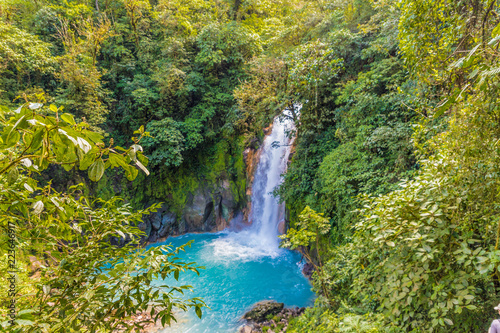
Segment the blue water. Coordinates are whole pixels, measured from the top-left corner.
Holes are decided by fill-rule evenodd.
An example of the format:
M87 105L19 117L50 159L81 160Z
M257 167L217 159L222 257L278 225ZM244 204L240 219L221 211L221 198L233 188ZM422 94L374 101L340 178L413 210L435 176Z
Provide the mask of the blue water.
M314 297L309 281L301 274L301 259L299 254L284 249L260 247L251 233L246 230L238 233L226 231L214 234L189 234L174 238L169 238L166 242L153 245L170 244L178 246L194 239L194 244L179 256L187 262L195 261L198 265L207 267L198 276L192 272L186 272L180 276L178 283L172 278L165 281L169 285L189 285L193 286L194 293L187 293L187 297L201 297L211 309L203 309L203 316L201 320L196 317L194 311L182 312L177 312L178 323L173 323L171 327L159 331L165 333L209 332L214 333L230 332L234 333L241 324L240 318L255 303L262 300L274 300L285 303L286 307L301 307L311 305ZM163 281L157 281L158 286Z

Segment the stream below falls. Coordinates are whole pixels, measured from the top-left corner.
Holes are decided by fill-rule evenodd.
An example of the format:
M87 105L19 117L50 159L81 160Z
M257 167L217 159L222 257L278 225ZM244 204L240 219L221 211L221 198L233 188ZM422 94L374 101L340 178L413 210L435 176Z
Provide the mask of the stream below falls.
M188 293L187 297L194 296L203 298L210 309L204 309L202 320L198 319L193 311L176 313L177 323L172 323L171 327L161 330L162 333L189 333L193 332L214 333L236 332L237 327L243 323L239 319L255 303L262 300L274 300L285 303L286 307L300 307L312 305L314 298L310 283L301 272L302 262L299 254L279 248L278 225L284 221L284 207L271 192L281 183L281 174L285 172L290 151L290 140L286 132L292 129L291 121L281 121L277 118L273 122L272 132L264 140L252 187L252 210L250 215L251 225L239 231L226 230L218 233L190 234L168 239L165 243L151 245L171 244L178 247L194 239L192 247L186 249L186 253L181 253L180 257L187 262L194 262L207 268L200 271L200 277L192 272L181 274L179 280L155 281L159 285L192 285L194 292Z

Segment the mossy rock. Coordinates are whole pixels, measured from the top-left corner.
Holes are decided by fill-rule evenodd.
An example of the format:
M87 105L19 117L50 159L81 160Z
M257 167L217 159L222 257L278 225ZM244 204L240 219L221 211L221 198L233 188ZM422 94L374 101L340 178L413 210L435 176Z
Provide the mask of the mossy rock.
M247 312L244 316L245 319L250 321L261 322L266 320L266 317L270 315L273 316L279 313L284 307L284 303L279 303L275 301L265 300L266 301L261 301L255 304L250 311Z

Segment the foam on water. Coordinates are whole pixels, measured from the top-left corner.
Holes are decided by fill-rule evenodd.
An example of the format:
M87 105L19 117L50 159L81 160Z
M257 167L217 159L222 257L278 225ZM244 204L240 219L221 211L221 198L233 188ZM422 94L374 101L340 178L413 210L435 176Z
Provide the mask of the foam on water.
M230 233L220 238L213 241L206 246L206 254L210 253L210 259L214 261L223 261L227 263L230 263L234 261L243 261L243 262L261 259L263 257L268 257L272 259L277 258L284 250L274 247L264 246L268 244L264 244L256 235L256 234L247 230L236 233Z

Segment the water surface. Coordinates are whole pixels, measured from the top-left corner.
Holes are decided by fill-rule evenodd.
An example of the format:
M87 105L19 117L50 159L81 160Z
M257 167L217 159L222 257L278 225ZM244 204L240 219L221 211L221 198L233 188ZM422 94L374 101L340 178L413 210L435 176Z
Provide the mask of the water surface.
M202 320L198 319L191 309L187 314L181 312L177 314L179 323L173 323L172 327L159 331L166 333L177 332L181 333L196 332L215 333L222 332L235 332L240 323L239 318L256 302L267 299L282 302L288 307L298 306L299 307L311 305L314 297L309 281L301 273L301 259L299 254L283 249L276 249L272 252L266 252L254 246L248 234L244 231L239 233L225 232L214 234L189 234L167 240L166 244L171 243L175 246L183 245L190 240L195 240L194 245L180 256L188 262L194 261L198 264L206 267L199 276L192 272L181 274L177 285L192 285L194 290L189 296L202 297L211 309L204 309ZM165 282L174 285L172 278ZM156 281L159 286L163 281Z

